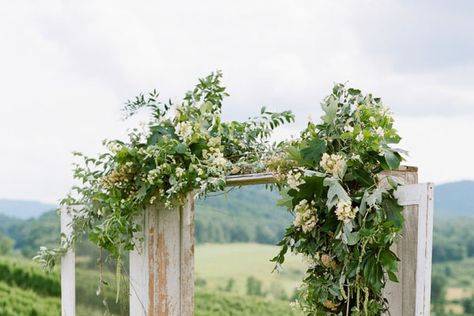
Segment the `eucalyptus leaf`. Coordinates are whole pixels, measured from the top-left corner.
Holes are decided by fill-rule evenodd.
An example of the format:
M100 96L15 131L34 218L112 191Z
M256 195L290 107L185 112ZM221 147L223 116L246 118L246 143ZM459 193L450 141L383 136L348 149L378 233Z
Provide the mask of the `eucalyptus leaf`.
M325 178L323 182L324 186L328 186L329 187L327 196L327 200L326 204L329 209L330 209L334 206L340 201L344 202L348 202L350 201L350 197L341 185L338 179L332 178Z

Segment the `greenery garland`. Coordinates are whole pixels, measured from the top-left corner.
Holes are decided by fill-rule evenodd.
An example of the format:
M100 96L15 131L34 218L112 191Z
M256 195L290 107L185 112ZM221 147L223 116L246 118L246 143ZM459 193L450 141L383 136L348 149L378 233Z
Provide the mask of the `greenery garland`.
M400 151L389 148L390 143L398 143L400 138L393 126L393 119L379 99L339 84L335 85L331 94L322 103L324 115L320 124L309 123L299 139L277 144L269 141L275 127L294 121L292 112L273 113L262 108L260 115L243 122L222 122L221 117L222 102L227 93L221 83L222 73L216 72L201 80L192 91L188 92L181 103L160 102L156 90L127 102L124 110L127 118L144 109L148 109L151 120L130 131L128 142L116 140L103 142L109 150L95 158L76 153L83 161L74 167L74 177L80 182L60 204L74 209L72 225L73 233L71 239L62 238L61 247L54 249L41 248L35 259L51 270L59 256L85 236L117 260L117 271L120 271L120 258L123 253L134 249L134 235L142 229L134 220L148 205L159 203L171 207L181 204L189 192L196 191L200 195L224 189L226 175L266 171L275 172L283 199L278 203L287 207L296 217L280 243L281 251L273 260L280 267L288 251L304 255L308 262L307 274L302 284L298 303L307 315L379 315L388 308L382 294L387 278L396 282L397 257L389 248L399 238L403 223L402 208L392 194L399 184L392 178L381 179L381 171L398 169L401 159Z
M288 144L280 157L270 162L269 166L280 178L283 198L279 203L288 207L295 216L293 225L288 228L284 237L280 243L281 251L273 260L278 266L283 264L285 255L289 250L297 254L303 254L308 261L308 269L301 287L298 304L309 315L378 315L387 310L387 303L382 293L388 277L391 281L398 281L396 277L398 258L390 249L392 245L400 236L403 225L402 208L394 197L394 192L399 184L396 178L380 175L385 170L398 169L401 159L400 150L390 149L389 144L398 143L400 138L393 126L393 119L381 100L370 95L362 95L361 91L336 84L331 94L322 103L324 115L320 124L309 123L299 139Z

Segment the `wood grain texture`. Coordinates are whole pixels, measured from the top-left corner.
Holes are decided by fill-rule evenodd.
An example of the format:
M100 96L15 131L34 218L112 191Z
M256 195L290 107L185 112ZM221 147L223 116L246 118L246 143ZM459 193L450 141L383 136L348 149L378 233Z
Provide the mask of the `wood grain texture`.
M61 316L75 316L75 305L76 301L75 288L75 254L73 249L69 249L66 254L62 256L61 261ZM68 209L64 207L60 212L61 233L65 235L68 240L71 236L73 231L71 226L72 218L72 209Z
M389 282L383 292L388 300L390 315L397 315L402 316L415 315L416 295L416 271L417 249L417 239L418 209L419 197L418 196L410 202L410 206L405 206L404 211L404 216L405 220L402 234L402 238L392 249L400 259L398 275L399 283ZM384 173L384 175L395 177L403 181L405 185L415 184L418 182L417 171L411 171L401 170Z
M190 316L194 315L194 261L195 239L194 214L194 200L191 194L183 207L181 207L181 285L181 315L186 316Z
M130 315L137 316L147 315L168 316L191 316L194 312L194 200L192 194L188 194L188 198L183 206L174 208L167 208L160 204L150 206L145 210L143 218L138 219L144 226L144 235L137 235L137 241L142 240L138 247L130 255Z
M146 212L145 212L135 220L137 224L139 224L142 229L135 236L135 243L136 247L129 255L129 271L130 293L130 316L145 316L147 311L148 303L148 280L149 274L147 273L148 267L148 263L147 258L148 248L145 248L145 235L144 231L147 227L147 219Z

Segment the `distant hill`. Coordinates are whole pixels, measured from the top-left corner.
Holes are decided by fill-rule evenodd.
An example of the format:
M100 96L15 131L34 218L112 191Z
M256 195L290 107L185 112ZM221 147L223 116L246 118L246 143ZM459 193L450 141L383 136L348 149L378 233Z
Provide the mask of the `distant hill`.
M285 229L292 219L292 215L284 208L276 206L276 203L280 197L278 192L268 190L262 185L258 186L237 188L225 194L219 193L213 194L205 199L197 202L196 213L196 238L198 243L213 242L253 242L269 244L274 244L278 242L283 235Z
M456 217L467 216L474 217L474 181L459 181L435 186L435 217Z
M56 208L56 205L43 203L36 201L22 200L0 199L0 213L12 217L22 219L36 218L45 212L50 211Z
M279 196L278 192L268 190L263 186L254 186L234 189L227 193L215 193L206 199L197 201L196 212L196 238L198 243L254 242L266 244L276 244L283 234L285 229L292 220L292 216L286 209L275 206ZM55 208L54 205L30 201L0 200L0 234L4 234L15 241L15 247L27 256L33 255L39 245L55 243L59 235L59 219L54 211L46 212ZM439 185L435 187L435 218L438 223L444 223L445 219L460 220L459 218L469 216L474 218L474 181L462 181Z

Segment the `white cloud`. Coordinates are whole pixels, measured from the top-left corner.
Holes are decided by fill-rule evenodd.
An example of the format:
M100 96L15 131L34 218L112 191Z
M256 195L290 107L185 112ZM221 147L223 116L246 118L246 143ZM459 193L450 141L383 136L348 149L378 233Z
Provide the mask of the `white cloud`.
M308 115L319 118L319 102L329 91L333 82L348 81L353 85L382 96L398 116L401 131L412 154L413 163L419 165L422 178L438 182L474 177L474 172L467 161L474 154L468 144L468 137L474 135L470 122L474 117L472 42L460 40L473 25L467 10L461 10L460 6L470 7L469 2L459 2L448 8L441 2L419 2L363 1L359 2L309 1L252 1L226 2L214 0L194 1L148 1L132 2L110 1L57 1L38 3L34 1L10 2L3 4L5 14L0 21L0 84L2 88L2 104L0 108L0 141L2 148L0 171L0 197L28 198L52 201L61 196L70 184L71 150L97 152L103 138L121 136L127 125L119 121L121 103L138 92L157 87L165 98L178 98L195 83L196 78L216 69L222 69L231 95L226 103L225 118L243 119L258 112L260 106L265 105L274 110L292 109L297 114L298 124L279 133L290 134L302 127ZM449 155L455 155L461 162L445 169Z

